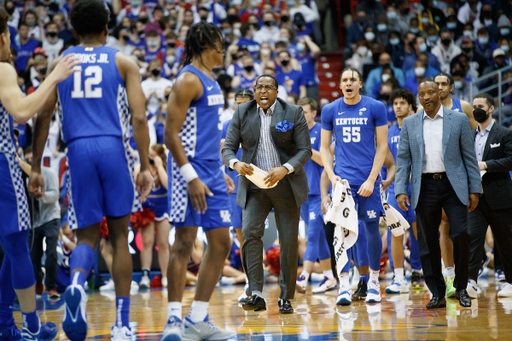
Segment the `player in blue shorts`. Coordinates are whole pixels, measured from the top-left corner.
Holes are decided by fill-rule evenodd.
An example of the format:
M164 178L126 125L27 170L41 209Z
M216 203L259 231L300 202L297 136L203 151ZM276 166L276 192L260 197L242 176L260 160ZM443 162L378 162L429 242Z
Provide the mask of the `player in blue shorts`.
M363 87L361 75L357 69L348 68L342 71L340 88L345 96L325 106L322 111L321 156L325 168L334 189L337 182L344 178L349 181L354 199L358 210L358 218L364 222L366 234L368 241L368 252L370 267L370 277L366 299L367 303L381 303L379 280L380 263L382 244L379 229L379 220L384 211L381 200L380 191L381 180L379 174L388 153L387 136L387 111L383 103L366 96L361 96L360 91ZM351 303L351 290L348 273L351 262L347 262L340 276L340 286L337 304L347 305ZM333 170L333 158L329 150L333 132L335 139L335 148L334 155L336 162Z
M403 119L416 112L416 99L414 94L410 91L406 89L395 89L392 93L390 99L393 107L397 122L390 127L388 131L388 147L395 161L397 155L401 129ZM390 264L394 272L394 278L392 284L386 288L386 293L405 293L410 291L405 276L403 265L404 255L403 236L395 237L388 229L387 236L387 241ZM421 264L419 256L419 252L417 239L416 220L414 210L404 211L398 206L395 196L394 181L389 185L387 195L388 199L387 203L396 209L408 222L412 226L409 232L410 240L410 261L412 269L411 282L414 287L418 286L420 281ZM409 189L409 198L410 196L410 187Z
M70 14L71 23L82 44L63 51L63 57L73 53L81 60L80 72L58 85L58 89L49 97L39 115L34 133L33 160L34 164L29 182L31 190L35 196L42 195L37 187L44 188L40 170L41 161L52 113L58 100L63 139L67 143L68 175L67 180L69 205L68 218L71 229L77 229L77 245L70 258L71 284L63 294L66 305L63 323L64 332L71 341L83 341L87 335L86 305L87 297L83 288L94 262L94 253L100 237L100 224L106 215L110 241L114 249L112 271L116 292L116 322L111 331L112 340L131 340L132 332L129 325L130 288L132 276L132 260L128 246L128 224L130 213L141 207L136 194L139 190L141 202L145 200L153 184L149 168L149 137L145 112L145 98L141 88L139 71L133 60L112 48L104 46L108 33L107 26L109 15L103 3L95 0L83 0L75 3ZM135 181L133 172L134 162L129 149L130 111L135 140L140 157L141 169Z
M445 211L443 209L440 227L440 244L443 263L445 267L444 274L446 285L446 289L447 297L454 297L456 292L453 282L455 278L455 272L454 267L455 265L453 252L453 244L449 236L450 226ZM441 72L433 80L438 84L440 92L440 103L445 107L452 110L465 113L468 117L471 129L475 129L478 124L474 118L473 109L470 103L451 97L451 94L454 88L454 80L449 74ZM417 110L417 113L424 109L421 105Z
M35 294L35 279L27 241L31 222L29 208L22 178L21 170L16 153L17 145L13 129L13 118L20 124L24 124L40 110L44 102L56 88L57 84L65 79L73 73L72 68L79 63L72 56L62 59L55 67L54 73L48 76L35 92L25 97L18 86L16 70L11 66L11 53L10 46L12 38L8 27L9 15L5 10L0 9L0 166L0 215L2 222L0 226L0 243L3 247L4 257L0 272L0 340L4 341L19 340L53 340L58 334L57 326L51 322L42 325L36 311ZM16 297L18 297L23 323L22 332L16 327L13 315L13 308Z
M299 100L297 104L302 107L307 121L310 135L312 150L312 158L305 164L304 168L307 176L309 189L310 189L307 201L301 207L301 216L307 226L307 242L303 265L303 270L296 283L297 292L305 293L309 277L313 270L313 266L318 259L324 275L324 279L319 286L313 290L313 293L323 293L337 289L337 282L331 268L331 256L329 246L327 242L323 225L323 215L321 209L320 182L320 178L323 171L323 164L320 155L321 125L315 122L317 110L317 102L310 98L306 97Z
M181 340L184 338L196 340L209 339L219 340L234 337L236 333L220 329L209 322L208 317L209 300L218 281L227 256L231 248L229 229L231 225L231 208L222 166L220 151L222 128L220 116L223 111L224 99L220 86L211 73L212 68L223 64L224 48L224 38L221 30L215 25L202 21L189 29L185 44L186 60L169 97L165 131L165 141L171 153L168 164L169 181L170 219L176 229L175 242L172 249L168 272L170 280L168 287L168 321L162 336L161 341ZM207 235L208 247L199 271L196 293L188 316L182 320L182 299L185 286L187 265L197 233L197 226L201 226Z

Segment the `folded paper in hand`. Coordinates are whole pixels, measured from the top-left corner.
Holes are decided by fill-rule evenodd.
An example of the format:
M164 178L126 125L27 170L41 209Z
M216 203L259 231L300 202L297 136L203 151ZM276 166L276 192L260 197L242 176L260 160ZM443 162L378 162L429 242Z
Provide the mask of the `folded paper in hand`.
M253 164L249 165L252 166L253 170L253 174L251 175L246 175L245 177L255 184L257 186L262 189L267 189L272 188L276 186L278 182L277 182L272 186L269 187L264 181L265 178L269 175L268 172L264 171Z

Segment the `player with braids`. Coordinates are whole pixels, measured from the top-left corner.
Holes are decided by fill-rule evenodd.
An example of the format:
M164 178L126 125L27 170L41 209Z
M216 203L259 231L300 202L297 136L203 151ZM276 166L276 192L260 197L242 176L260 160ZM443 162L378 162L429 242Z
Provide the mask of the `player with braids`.
M169 97L164 138L172 156L168 160L170 221L176 227L176 237L171 253L168 271L168 319L161 340L166 341L187 339L198 340L220 340L232 338L237 334L219 328L208 321L208 311L209 301L224 266L224 262L231 248L229 229L231 225L231 207L223 171L221 169L220 144L223 127L220 118L224 105L224 97L217 81L213 78L211 70L215 67L222 65L224 53L224 39L221 31L214 25L202 21L189 29L185 44L185 65L180 73ZM202 226L208 240L208 247L199 271L196 293L188 316L182 320L182 301L186 280L187 264L189 260L197 233L197 226Z

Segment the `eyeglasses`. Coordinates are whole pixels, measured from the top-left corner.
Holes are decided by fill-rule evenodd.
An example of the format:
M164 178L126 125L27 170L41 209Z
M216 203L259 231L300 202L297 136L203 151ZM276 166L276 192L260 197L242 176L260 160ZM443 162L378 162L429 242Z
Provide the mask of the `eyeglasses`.
M268 85L260 84L255 86L256 91L261 91L259 92L263 91L264 88L266 91L270 91L276 89L276 87L272 85Z

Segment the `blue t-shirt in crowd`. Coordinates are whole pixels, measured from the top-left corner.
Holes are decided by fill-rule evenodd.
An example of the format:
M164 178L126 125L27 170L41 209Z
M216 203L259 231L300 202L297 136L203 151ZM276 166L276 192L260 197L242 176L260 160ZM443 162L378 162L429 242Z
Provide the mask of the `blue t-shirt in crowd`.
M312 57L311 53L308 53L302 56L299 53L296 57L297 61L301 65L302 69L303 76L306 82L307 87L308 86L315 86L318 84L315 71L315 66L316 60Z
M293 70L291 72L287 73L281 70L276 76L276 78L279 84L285 87L289 95L290 94L295 93L296 95L300 95L300 86L305 86L306 82L301 71Z
M383 103L366 96L361 96L361 100L356 105L349 105L345 103L343 97L325 106L322 110L322 129L333 132L335 140L335 165L334 172L343 179L347 179L351 185L360 186L365 182L370 174L372 168L376 150L375 143L375 128L380 126L387 125L387 110Z
M304 168L307 176L309 189L310 190L309 195L320 195L320 188L319 190L320 182L320 178L323 171L323 167L311 159L304 165ZM311 146L313 150L319 151L321 144L321 124L316 124L309 130L310 134Z
M28 59L32 56L34 51L40 44L37 40L29 39L27 43L23 45L23 44L19 43L19 45L15 43L13 38L11 46L13 48L17 51L16 66L16 70L18 71L22 70L26 70Z
M260 49L260 44L252 40L242 37L237 44L239 46L245 45L253 58L257 58L256 57Z
M230 169L226 167L226 174L231 177L235 185L235 189L233 193L236 195L238 186L238 172L234 170L230 170ZM228 129L230 124L232 120L231 119L223 123L222 139L226 139ZM240 148L239 148L236 154L237 160L241 160L242 149Z

